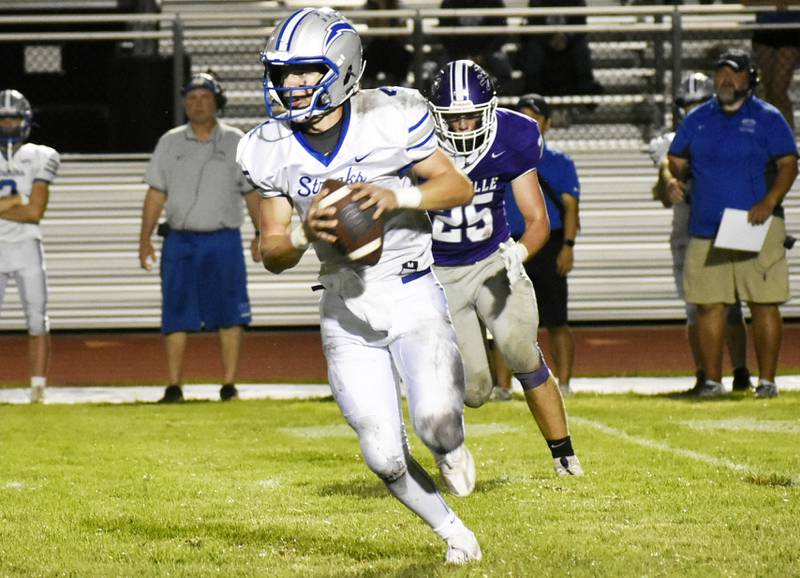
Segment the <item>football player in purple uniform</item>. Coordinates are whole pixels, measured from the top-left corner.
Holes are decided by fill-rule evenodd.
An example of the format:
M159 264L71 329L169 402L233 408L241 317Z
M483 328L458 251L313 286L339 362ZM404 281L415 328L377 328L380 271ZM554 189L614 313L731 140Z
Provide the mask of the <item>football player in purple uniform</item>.
M583 474L583 470L573 450L561 393L537 346L538 313L532 285L522 264L544 245L549 235L549 223L535 168L544 144L536 121L510 110L498 109L495 90L491 77L479 66L468 59L449 62L435 77L429 99L440 145L473 182L476 194L470 204L446 210L429 211L433 225L433 251L436 275L444 287L465 366L467 380L466 405L478 408L490 398L493 380L486 348L484 327L490 331L501 356L522 385L529 408L551 451L556 473L563 476ZM525 231L518 243L511 239L505 212L504 189L509 182L525 222Z

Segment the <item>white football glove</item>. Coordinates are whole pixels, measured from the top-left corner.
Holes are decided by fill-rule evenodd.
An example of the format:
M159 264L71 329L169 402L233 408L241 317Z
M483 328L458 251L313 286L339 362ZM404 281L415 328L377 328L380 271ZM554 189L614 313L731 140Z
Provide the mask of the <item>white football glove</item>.
M526 276L523 264L529 254L527 249L523 244L515 242L512 238L498 246L505 265L510 285Z

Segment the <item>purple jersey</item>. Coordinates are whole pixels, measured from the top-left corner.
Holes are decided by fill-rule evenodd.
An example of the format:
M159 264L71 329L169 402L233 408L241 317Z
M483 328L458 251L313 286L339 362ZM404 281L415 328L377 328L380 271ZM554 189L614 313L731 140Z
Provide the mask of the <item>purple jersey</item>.
M504 198L505 185L518 177L535 169L542 153L543 143L538 124L527 116L505 109L496 109L496 130L487 137L493 140L490 145L479 153L471 155L460 165L473 182L475 194L471 204L446 210L429 211L433 226L433 253L435 265L452 266L473 264L494 253L500 244L509 238L509 228L506 216Z

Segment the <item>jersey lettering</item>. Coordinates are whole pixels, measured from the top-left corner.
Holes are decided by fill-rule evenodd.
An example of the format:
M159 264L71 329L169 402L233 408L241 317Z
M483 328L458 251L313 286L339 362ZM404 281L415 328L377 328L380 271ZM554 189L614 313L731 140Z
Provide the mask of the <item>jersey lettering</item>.
M491 237L493 230L493 220L491 210L488 206L478 210L476 205L487 204L492 201L493 191L481 194L476 194L473 199L473 203L464 207L457 207L447 211L437 212L436 218L433 222L432 232L434 240L447 243L461 243L467 240L471 242L480 242Z

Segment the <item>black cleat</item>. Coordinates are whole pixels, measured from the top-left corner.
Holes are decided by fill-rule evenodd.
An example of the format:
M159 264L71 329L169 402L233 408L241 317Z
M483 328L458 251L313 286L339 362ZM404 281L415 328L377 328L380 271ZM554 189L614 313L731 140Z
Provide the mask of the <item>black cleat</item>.
M238 391L234 384L226 384L221 387L220 392L220 399L223 401L227 401L239 398L238 397Z
M676 397L699 397L700 393L703 389L705 385L705 373L702 371L697 371L696 374L696 381L694 385L691 389L681 392Z
M171 385L166 388L163 396L158 403L173 403L180 402L184 401L182 390L180 386L176 385Z
M740 368L735 368L733 375L733 391L745 392L750 390L752 387L750 371L745 367Z

